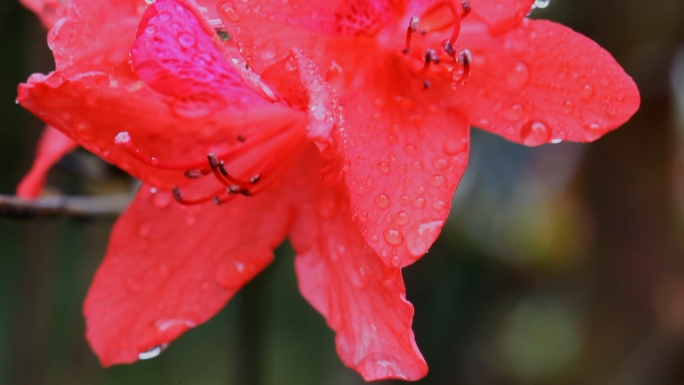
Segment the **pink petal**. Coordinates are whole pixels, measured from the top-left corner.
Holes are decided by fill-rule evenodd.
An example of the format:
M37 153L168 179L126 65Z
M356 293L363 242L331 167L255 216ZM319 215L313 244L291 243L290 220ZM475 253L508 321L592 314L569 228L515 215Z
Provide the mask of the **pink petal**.
M24 198L34 198L39 196L44 187L46 176L51 167L56 163L64 156L76 148L79 145L58 130L50 126L46 126L39 140L34 162L30 170L24 177L19 184L17 188L17 196Z
M481 24L465 23L458 44L472 51L473 59L471 74L466 85L455 93L457 103L469 116L473 125L498 134L512 141L532 145L565 140L583 142L592 141L623 124L632 116L639 106L639 94L635 84L608 52L589 39L559 24L542 20L525 20L519 27L500 37L493 37L484 32Z
M368 245L351 219L347 201L342 186L321 186L315 198L302 207L291 235L293 246L297 252L296 267L300 290L305 298L325 317L329 325L336 333L337 351L344 363L357 371L368 381L391 378L418 380L427 374L427 366L416 345L411 327L414 308L405 300L405 290L400 269L388 268Z
M297 195L283 193L290 192L290 186L284 183L281 188L275 188L254 197L240 197L224 205L218 206L212 203L190 207L181 206L174 201L171 194L143 185L135 200L113 229L106 257L98 270L83 307L87 323L87 338L103 365L135 362L139 358L139 354L172 341L185 331L206 321L222 308L229 299L247 282L269 264L273 258L272 251L284 238L291 219L291 202Z

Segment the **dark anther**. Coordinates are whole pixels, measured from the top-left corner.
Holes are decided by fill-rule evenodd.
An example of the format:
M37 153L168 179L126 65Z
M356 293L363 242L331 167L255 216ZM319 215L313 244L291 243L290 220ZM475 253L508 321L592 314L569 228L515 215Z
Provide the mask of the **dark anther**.
M240 135L239 134L236 138L238 142L245 142L246 140L246 138L244 136Z
M181 193L180 188L176 186L175 185L172 189L172 194L175 200L180 203L183 203L183 199Z
M251 192L249 190L245 189L242 189L238 192L244 196L251 196Z
M425 59L425 64L429 66L429 63L434 62L435 64L439 64L440 60L437 53L434 49L429 49L424 52Z
M418 32L422 35L426 35L427 31L424 29L423 29Z
M414 17L411 18L409 25L409 32L413 33L417 31L418 27L419 18L414 16Z
M410 52L411 52L409 48L406 48L402 50L402 53L405 54L410 54Z
M257 174L250 178L250 183L255 184L261 179L261 175Z
M468 15L471 11L471 6L468 0L462 0L462 5L464 12L464 16Z
M211 168L214 169L218 167L220 163L218 159L214 153L211 153L207 155L207 157L208 161Z
M460 51L458 57L458 62L465 66L469 65L472 61L472 55L470 51L466 49Z
M222 203L220 198L218 196L214 196L212 199L213 201L216 205L220 205Z
M428 90L430 88L431 84L429 81L425 80L424 82L423 80L423 86L425 90Z
M449 40L445 40L443 48L445 53L448 55L453 57L455 53L455 50L451 41Z
M202 176L202 171L198 169L193 169L191 170L186 170L184 174L186 178L192 179L196 179Z

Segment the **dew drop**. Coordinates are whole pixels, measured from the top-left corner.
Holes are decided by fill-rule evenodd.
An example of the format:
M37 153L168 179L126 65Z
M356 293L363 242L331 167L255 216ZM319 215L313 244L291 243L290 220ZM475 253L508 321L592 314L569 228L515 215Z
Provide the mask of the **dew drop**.
M444 185L446 181L446 179L443 175L439 174L436 174L431 177L429 181L430 185L434 186L435 187L440 187Z
M231 3L227 3L225 4L224 4L221 10L224 17L229 21L234 23L240 20L240 16Z
M440 170L444 170L446 167L448 163L446 159L442 158L438 158L433 161L433 165L435 169Z
M594 90L592 86L588 84L585 84L582 89L581 91L581 95L583 99L587 100L592 98L594 94Z
M398 226L399 224L400 226L404 225L408 223L410 218L407 212L403 211L400 211L397 215L395 219L395 223L396 222Z
M171 203L173 199L172 195L168 193L164 192L159 192L155 194L154 194L152 199L155 206L159 208L164 208L168 207Z
M522 118L524 114L524 109L522 105L516 103L516 104L511 105L506 112L505 116L509 121L514 122Z
M242 261L228 260L220 264L216 272L216 282L225 289L230 291L239 289L246 281L248 277L244 277L247 267Z
M533 4L533 8L537 8L542 9L547 8L550 3L550 0L535 0Z
M455 155L462 152L466 150L467 146L467 139L457 140L450 138L444 143L443 149L446 155Z
M385 241L391 245L396 246L400 245L403 241L403 237L402 235L397 229L387 228L384 232L383 234Z
M426 253L439 234L443 225L444 221L440 220L414 224L406 233L406 245L409 252L413 257L420 257Z
M396 255L392 257L390 262L392 266L393 267L398 268L396 267L400 267L401 261L399 256L397 255Z
M138 356L139 360L146 360L154 358L160 355L168 346L169 345L165 343L151 348L143 352L139 353L140 354ZM154 2L154 0L151 1Z
M157 27L153 25L149 25L144 29L145 33L146 33L150 35L155 34L157 31Z
M438 200L440 201L434 202L432 206L434 210L440 211L445 209L446 207L446 202L442 200Z
M379 170L383 173L387 175L390 171L390 167L388 163L386 162L380 162L378 165Z
M171 14L167 12L161 12L159 15L159 20L165 22L170 20L171 18Z
M514 65L508 73L506 77L508 84L515 89L520 89L528 84L530 79L530 72L529 67L525 62L519 61Z
M406 205L410 204L410 198L408 195L404 194L405 195L401 195L399 199L399 203L402 205Z
M416 170L420 170L424 168L423 167L422 162L418 160L414 160L412 163L412 167Z
M196 40L190 33L184 32L179 34L178 39L179 44L183 47L188 48L192 47L196 44Z
M546 143L548 143L551 137L551 131L546 123L539 120L530 120L524 124L521 128L520 133L520 137L524 144L528 146L537 146Z
M425 205L425 198L421 197L417 197L413 202L413 206L417 208L423 208Z
M563 110L566 114L570 114L574 109L574 103L570 100L565 100L562 105Z
M415 145L411 144L407 144L405 147L405 150L408 155L413 156L417 154L417 148Z
M378 207L382 208L386 208L388 207L390 202L389 197L385 194L380 194L376 196L375 202Z

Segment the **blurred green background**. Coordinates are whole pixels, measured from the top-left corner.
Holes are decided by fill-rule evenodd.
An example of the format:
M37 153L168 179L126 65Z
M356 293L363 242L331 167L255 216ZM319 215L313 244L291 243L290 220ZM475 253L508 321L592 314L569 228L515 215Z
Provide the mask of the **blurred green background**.
M416 307L414 330L431 372L420 384L554 384L665 385L684 384L684 44L684 0L553 0L548 8L535 10L532 16L559 21L590 37L610 51L639 84L643 105L635 117L621 129L590 145L558 144L528 149L476 130L473 134L471 165L456 196L449 224L426 257L404 271L409 299ZM360 376L343 366L335 353L333 335L322 318L300 297L296 286L291 248L283 245L274 264L241 291L216 318L176 340L160 357L132 365L103 370L85 343L81 304L94 271L102 257L114 218L74 219L0 217L0 385L67 384L179 384L190 385L361 384ZM42 124L14 103L16 85L34 72L48 72L53 65L43 29L34 16L13 0L1 0L0 13L0 194L10 194L30 164ZM97 194L130 191L133 181L81 149L65 158L50 174L50 188L65 194Z

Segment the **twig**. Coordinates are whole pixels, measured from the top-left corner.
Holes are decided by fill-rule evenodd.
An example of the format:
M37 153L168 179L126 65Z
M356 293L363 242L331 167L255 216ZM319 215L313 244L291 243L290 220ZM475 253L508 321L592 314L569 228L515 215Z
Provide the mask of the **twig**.
M66 196L58 195L42 197L34 200L28 200L9 195L0 195L0 217L49 217L53 216L76 217L78 218L100 216L116 216L122 213L131 201L132 197L130 194L116 194L97 196Z

